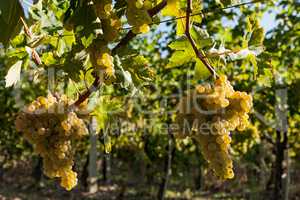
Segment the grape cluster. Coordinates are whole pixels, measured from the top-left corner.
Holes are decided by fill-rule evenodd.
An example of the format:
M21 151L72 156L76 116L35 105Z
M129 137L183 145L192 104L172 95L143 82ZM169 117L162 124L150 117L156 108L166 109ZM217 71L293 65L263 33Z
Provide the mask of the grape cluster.
M113 9L113 7L112 0L95 0L93 1L96 15L100 20L103 33L104 40L107 42L112 42L118 38L122 24L120 19L116 14Z
M149 32L150 28L149 24L153 21L152 20L147 10L152 6L152 2L148 0L147 1L139 0L127 0L128 4L126 14L128 22L132 27L132 28L133 33L137 34L140 33L145 33Z
M113 9L113 7L112 0L93 0L94 5L97 17L99 17L101 19L108 19L110 16Z
M150 0L136 0L135 4L138 9L144 8L144 9L148 10L152 8L153 6L153 2Z
M106 19L101 19L101 23L102 27L104 40L107 42L112 42L117 39L120 33L120 28L121 30L122 25L121 21L116 14L112 13L110 18Z
M177 120L180 126L178 136L190 136L195 138L199 142L202 153L204 157L209 163L215 174L222 179L233 178L234 174L232 169L233 167L232 161L229 154L229 150L231 141L230 132L236 130L242 131L247 127L248 123L249 113L252 107L252 97L244 92L235 91L228 80L226 76L221 76L212 84L203 84L199 85L185 97L181 101L179 105L179 112L177 116Z
M24 133L23 136L34 147L34 151L43 158L43 172L50 178L60 178L60 185L66 189L70 190L77 185L77 174L72 169L73 163L74 165L73 159L72 140L78 139L87 134L87 130L84 121L77 117L76 113L68 110L70 102L68 102L68 99L64 96L58 99L50 95L47 97L40 97L27 106L23 111L19 113L15 122L16 128L19 131Z
M115 80L115 75L114 60L111 54L110 50L104 42L100 40L101 41L98 41L90 47L89 52L90 57L91 61L92 64L95 69L94 71L96 72L103 81L104 83L109 84Z

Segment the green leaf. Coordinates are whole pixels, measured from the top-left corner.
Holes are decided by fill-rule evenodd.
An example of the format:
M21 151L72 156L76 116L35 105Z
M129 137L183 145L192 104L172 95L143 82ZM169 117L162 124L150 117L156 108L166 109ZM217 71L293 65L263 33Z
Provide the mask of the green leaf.
M106 126L113 118L112 116L121 112L122 110L123 102L120 101L116 99L112 100L109 96L101 96L98 100L98 102L93 111L92 114L95 118L97 122L97 132L98 132L102 129L104 130Z
M43 54L41 60L42 58L42 62L47 66L50 66L57 63L56 59L54 57L52 52L47 52Z
M173 42L168 45L171 49L176 50L186 50L187 47L190 47L191 49L191 46L187 38L185 37L179 37L181 38L177 39Z
M209 35L206 30L200 29L202 28L193 27L190 31L193 38L198 48L199 49L206 48L204 47L212 46L213 44L213 40Z
M59 39L58 41L57 50L57 55L60 57L65 53L66 47L65 41L63 39Z
M254 78L255 80L258 72L258 69L256 57L254 54L249 54L247 57L249 61L253 66L253 72Z
M72 31L68 31L64 30L63 33L64 36L58 38L57 49L57 54L60 56L64 55L63 54L72 50L72 45L76 43L75 38L74 32ZM91 45L89 44L93 41L84 41L90 43L86 45Z
M189 53L191 52L181 51L175 51L169 59L169 64L168 62L167 68L175 67L176 66L180 66L189 62L192 61L194 53L195 52Z
M0 27L2 27L0 33L0 42L1 42L6 46L11 38L12 38L19 32L21 28L22 23L21 25L20 17L24 17L24 13L21 5L19 1L17 0L8 0L10 1L4 0L0 0Z
M246 32L252 32L252 25L250 17L247 17L246 20Z
M65 30L63 32L64 37L63 35L63 40L64 40L68 48L71 48L74 43L75 45L76 41L75 36L73 31L69 31Z
M241 49L239 51L232 53L230 53L228 54L228 58L232 61L236 60L247 59L250 55L251 57L251 55L255 57L261 54L264 50L265 49L261 46L253 47L252 45L252 47ZM217 52L219 51L214 51L217 53L223 54L221 53L225 51L223 51Z
M36 36L32 38L31 39L28 43L27 46L32 47L30 48L35 48L42 44L44 42L48 40L49 40L46 36L42 35L38 35L40 36Z
M186 27L186 19L184 18L179 19L177 20L176 35L179 36L184 35ZM184 16L184 12L183 11L182 16Z
M19 48L11 49L10 48L6 55L7 57L11 58L16 57L20 59L22 59L29 54L28 53L26 50L26 48L22 47Z
M170 44L169 45L170 48L177 51L174 51L169 59L169 64L168 62L167 68L178 66L185 64L191 61L195 55L194 51L193 51L192 47L186 37L180 37L180 38L176 40Z
M81 41L84 47L87 48L91 45L94 39L94 35L92 34L91 33L87 39L84 35L81 39Z
M21 35L17 35L12 41L11 39L11 45L16 48L17 47L25 44L25 38L24 34L19 34Z
M64 22L65 26L67 24L71 24L74 29L80 37L86 36L84 37L89 38L91 34L95 34L95 30L101 28L99 23L97 21L97 17L95 12L94 7L90 2L91 1L83 1L78 8L77 7L71 17Z
M20 80L20 76L22 63L23 61L21 60L19 61L18 61L13 65L11 67L8 71L6 76L5 77L6 86L4 87L10 87L14 85Z
M104 136L104 150L106 154L109 154L110 153L112 149L112 145L110 136L106 134Z
M149 62L144 56L140 55L137 56L130 56L125 59L121 60L121 64L123 68L121 68L121 71L125 71L123 73L124 76L123 77L124 79L126 75L129 79L128 73L130 73L132 81L134 84L135 85L139 85L145 81L150 81L153 77L154 73L149 66Z
M194 60L194 61L198 60L195 55L195 53L190 43L187 38L183 36L170 43L169 46L171 49L176 50L171 56L168 63L167 68L169 67L173 67L178 66L185 64ZM191 29L191 34L196 43L197 47L200 49L209 46L213 44L213 41L209 36L207 32L201 29L200 29L195 28Z
M206 66L204 65L202 61L198 59L197 61L196 59L195 70L195 77L196 81L201 80L207 79L210 75L210 73Z
M232 0L221 0L222 4L225 6L231 5L232 4Z
M260 75L257 79L258 84L265 87L271 87L272 85L273 74L272 73L270 69L264 69L264 75Z
M179 9L180 9L178 0L167 0L167 4L163 10L162 11L162 15L167 16L179 16L180 14Z
M257 28L256 30L255 28L251 35L251 37L248 43L248 46L260 46L262 45L264 40L265 34L264 28Z

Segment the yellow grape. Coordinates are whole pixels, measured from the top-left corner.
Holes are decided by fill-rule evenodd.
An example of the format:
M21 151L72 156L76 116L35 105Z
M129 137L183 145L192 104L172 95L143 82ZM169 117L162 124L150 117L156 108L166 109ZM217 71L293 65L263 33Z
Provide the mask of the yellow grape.
M108 68L112 66L113 64L113 57L108 54L109 53L105 53L101 55L101 56L97 61L98 65L102 65Z
M145 0L144 3L144 8L148 10L152 8L153 6L152 2L150 1L152 0Z
M17 130L24 133L23 135L26 140L33 145L35 152L43 158L44 173L50 178L61 178L61 186L70 191L77 183L77 174L72 171L73 161L73 152L71 142L73 140L81 137L87 134L87 130L84 122L82 119L78 118L75 112L69 110L69 106L72 102L67 100L69 99L65 95L58 99L50 95L47 97L40 97L27 106L23 111L19 113L15 122Z
M187 96L182 98L178 106L179 110L177 117L177 121L180 126L178 133L178 136L190 136L195 138L199 143L203 155L216 175L222 179L228 179L234 177L232 161L229 154L230 144L231 142L230 131L238 130L241 131L246 129L248 125L249 113L252 106L252 97L244 92L235 91L231 85L226 76L221 76L211 84L206 83L197 85L193 91L189 92Z
M136 3L135 4L138 9L141 9L142 8L144 4L143 0L136 0Z
M109 3L104 5L104 10L106 13L110 13L111 12L113 8L112 4Z
M139 27L139 31L142 33L146 33L150 31L150 29L149 25L145 24L143 24L143 25Z
M65 170L62 170L60 174L61 178L61 182L60 185L65 188L65 189L69 191L74 187L76 186L78 181L77 178L77 173L69 169Z
M112 0L93 0L94 5L97 16L98 17L101 19L106 19L110 17L108 16L110 16L113 9L112 2Z

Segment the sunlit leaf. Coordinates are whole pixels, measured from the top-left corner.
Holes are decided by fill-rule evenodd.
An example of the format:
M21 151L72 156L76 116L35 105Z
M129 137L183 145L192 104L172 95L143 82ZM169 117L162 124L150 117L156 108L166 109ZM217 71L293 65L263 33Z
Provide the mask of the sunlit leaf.
M56 63L57 63L57 61L54 57L53 53L52 52L48 52L43 54L41 60L42 58L42 62L47 66L50 66Z
M255 80L258 72L258 69L256 57L254 54L249 54L248 57L247 57L250 62L253 66L253 72L254 78Z
M6 86L4 87L10 87L14 85L20 80L20 76L22 63L23 61L21 60L19 61L18 61L12 66L10 68L5 77Z
M207 79L210 75L210 71L207 68L203 63L202 61L198 60L197 60L195 64L195 79L198 80L203 80Z
M112 145L110 136L106 134L104 136L104 149L106 154L109 154L110 153L112 149Z
M7 45L10 39L14 37L20 31L22 24L20 20L20 17L24 17L24 13L21 5L19 1L17 0L11 0L7 1L5 0L1 0L0 3L0 27L2 27L0 33L0 42L1 42L5 45Z
M264 28L258 28L256 29L252 32L252 34L250 40L248 43L249 46L259 46L263 44L264 39L265 35Z

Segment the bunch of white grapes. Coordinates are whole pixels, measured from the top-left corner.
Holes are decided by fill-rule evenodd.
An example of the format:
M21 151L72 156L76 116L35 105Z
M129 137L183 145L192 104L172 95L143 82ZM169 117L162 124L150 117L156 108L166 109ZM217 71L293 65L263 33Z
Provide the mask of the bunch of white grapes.
M204 157L208 162L210 166L213 170L216 176L222 179L229 179L234 177L232 161L229 154L229 150L231 141L230 132L236 130L243 131L248 125L249 113L252 107L252 97L244 92L235 91L228 80L226 76L221 76L211 84L199 84L195 89L182 99L179 105L179 112L177 116L177 121L180 127L177 136L190 136L195 138L200 143L200 148Z
M31 144L32 144L35 152L43 158L43 172L50 178L60 178L60 185L66 189L70 190L77 185L77 173L72 170L74 163L73 158L74 152L72 148L72 140L78 139L87 134L87 129L83 120L77 117L76 113L69 110L69 103L65 95L58 99L50 95L47 97L40 97L27 106L24 110L19 113L15 123L17 130L23 133L24 138Z
M128 3L126 14L128 22L132 27L133 34L134 33L136 34L141 33L145 33L149 32L150 28L149 24L153 21L148 13L148 9L151 8L152 4L151 1L135 0L127 0L127 5Z

